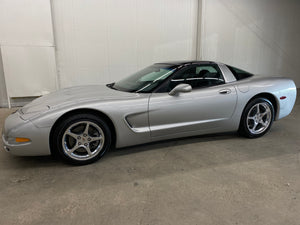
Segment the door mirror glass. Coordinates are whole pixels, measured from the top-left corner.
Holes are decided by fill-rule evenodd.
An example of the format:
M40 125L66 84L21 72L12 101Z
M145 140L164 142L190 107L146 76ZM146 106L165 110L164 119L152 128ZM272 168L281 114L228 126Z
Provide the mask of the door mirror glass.
M168 94L173 96L179 94L177 93L182 93L191 92L192 88L191 85L187 84L182 84L184 83L180 84L179 84L175 87L169 92L170 93Z

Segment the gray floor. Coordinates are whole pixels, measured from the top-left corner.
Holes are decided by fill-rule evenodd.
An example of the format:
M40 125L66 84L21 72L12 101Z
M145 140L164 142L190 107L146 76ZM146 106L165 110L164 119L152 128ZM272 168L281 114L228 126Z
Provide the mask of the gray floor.
M0 224L104 224L132 225L136 224L153 225L167 225L222 224L289 225L300 224L300 139L300 105L298 101L291 115L285 119L275 122L269 134L259 139L251 140L239 137L234 134L217 135L188 138L111 151L100 161L91 165L80 167L66 165L49 157L37 157L21 158L12 156L0 149ZM0 129L4 119L12 110L0 109Z

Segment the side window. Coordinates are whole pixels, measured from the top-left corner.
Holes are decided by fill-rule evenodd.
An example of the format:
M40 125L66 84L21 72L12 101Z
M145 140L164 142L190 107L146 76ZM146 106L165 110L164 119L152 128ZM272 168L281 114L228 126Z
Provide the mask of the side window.
M216 65L193 65L178 72L170 81L168 87L168 91L172 90L174 87L181 83L186 83L191 85L193 89L207 87L223 84L225 83L222 74L219 69Z
M236 80L239 80L247 78L252 76L254 75L250 73L234 67L227 65L226 65L233 74L235 76Z

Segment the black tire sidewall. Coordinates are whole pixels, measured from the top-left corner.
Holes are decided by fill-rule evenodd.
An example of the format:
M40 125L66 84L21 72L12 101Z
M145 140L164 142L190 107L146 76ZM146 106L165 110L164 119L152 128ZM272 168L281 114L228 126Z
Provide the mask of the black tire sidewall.
M273 104L267 99L265 98L257 98L252 100L247 104L247 105L244 110L242 116L239 130L241 134L249 138L257 138L262 136L267 133L270 129L274 120L275 113ZM249 112L249 111L256 103L266 103L268 104L271 111L271 120L269 125L267 129L263 132L259 134L254 134L250 132L247 126L247 116Z
M89 164L98 160L110 149L112 137L111 139L111 132L106 122L97 116L92 114L77 114L79 115L74 115L70 116L63 120L57 126L54 131L53 136L53 146L61 159L62 159L66 162L75 165L84 165ZM101 151L94 157L90 159L86 160L77 160L72 158L65 154L63 149L62 142L63 135L66 129L75 123L79 122L82 121L89 121L94 123L98 125L102 130L105 136L104 146L103 147Z

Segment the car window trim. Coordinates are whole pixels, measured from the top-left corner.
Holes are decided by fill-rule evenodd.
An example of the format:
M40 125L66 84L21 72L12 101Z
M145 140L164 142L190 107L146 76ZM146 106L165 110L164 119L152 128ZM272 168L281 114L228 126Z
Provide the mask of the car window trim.
M151 92L154 93L168 93L167 91L163 92L158 92L158 90L168 83L171 79L184 69L189 69L189 67L196 66L194 67L201 66L209 66L213 65L223 78L224 82L224 83L217 85L210 86L206 87L193 88L193 90L197 90L211 87L215 87L221 85L227 84L226 79L223 73L223 72L217 63L189 63L191 64L183 65L178 66L171 76L169 77L157 87Z

